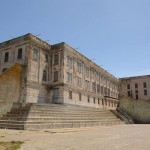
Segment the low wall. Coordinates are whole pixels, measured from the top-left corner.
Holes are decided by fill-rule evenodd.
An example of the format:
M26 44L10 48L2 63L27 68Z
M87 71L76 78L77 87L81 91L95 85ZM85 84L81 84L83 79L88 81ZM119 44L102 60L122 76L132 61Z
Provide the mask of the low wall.
M21 65L17 64L15 65L9 69L5 71L3 72L5 73L0 74L0 115L10 110L12 106L12 105L14 102L18 102L20 98L20 93L21 87L20 89L21 83L21 71L22 73Z
M150 101L146 100L134 100L129 98L123 97L120 98L120 103L119 105L120 109L124 111L130 116L138 123L150 123Z

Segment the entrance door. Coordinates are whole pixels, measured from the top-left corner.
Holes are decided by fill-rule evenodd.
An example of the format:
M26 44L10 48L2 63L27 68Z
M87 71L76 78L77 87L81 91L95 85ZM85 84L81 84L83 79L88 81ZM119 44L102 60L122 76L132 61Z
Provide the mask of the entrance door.
M58 103L59 93L59 91L57 90L53 90L53 103Z

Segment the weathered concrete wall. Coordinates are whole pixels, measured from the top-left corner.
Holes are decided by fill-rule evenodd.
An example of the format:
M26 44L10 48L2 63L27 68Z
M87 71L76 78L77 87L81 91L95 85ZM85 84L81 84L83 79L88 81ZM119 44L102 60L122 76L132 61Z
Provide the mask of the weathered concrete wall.
M150 102L145 100L136 100L128 98L122 97L120 99L120 103L119 107L128 114L135 120L142 123L142 122L145 123L150 123Z
M9 69L4 72L5 73L0 74L0 108L1 112L5 112L10 109L14 101L15 102L19 102L20 98L20 92L21 88L20 90L21 82L21 71L22 73L21 65L15 64L17 65L15 65Z
M43 85L40 85L42 84L35 82L31 81L27 83L26 92L27 93L26 96L26 102L35 103L45 103L47 100L47 92L48 94L47 90L47 86Z

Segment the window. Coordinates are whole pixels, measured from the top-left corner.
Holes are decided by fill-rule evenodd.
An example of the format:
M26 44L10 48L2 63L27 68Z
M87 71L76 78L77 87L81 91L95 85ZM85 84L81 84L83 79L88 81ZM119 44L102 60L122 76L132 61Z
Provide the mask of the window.
M92 82L92 91L95 92L96 92L96 83L94 82Z
M38 59L38 49L35 49L34 47L33 51L32 60L37 61Z
M79 93L79 101L81 101L82 100L81 93Z
M43 70L43 75L42 79L43 81L47 81L47 71L45 70Z
M18 54L17 58L20 59L22 58L22 48L19 48L18 50Z
M130 84L127 84L127 89L130 89Z
M85 67L85 73L86 77L89 77L89 68L87 67Z
M54 80L52 81L57 82L58 80L58 71L55 71L54 74Z
M48 54L45 54L45 62L48 62Z
M80 74L81 73L82 67L81 68L81 63L79 62L77 62L77 70Z
M131 96L131 92L129 91L127 93L129 98Z
M69 91L69 99L72 99L72 91Z
M82 79L79 77L77 77L77 85L81 87L82 85Z
M135 93L138 94L138 90L135 90Z
M100 99L98 97L98 104L100 104Z
M147 96L147 90L144 90L144 96Z
M72 83L72 74L68 72L67 73L67 81L68 83Z
M54 56L54 65L58 65L59 63L59 56L60 55L56 54Z
M95 97L93 97L93 102L95 105Z
M9 58L9 52L6 52L5 55L4 62L8 62Z
M94 79L94 72L95 71L91 70L91 78Z
M100 86L101 85L97 84L97 93L100 93Z
M138 84L136 82L135 85L135 89L138 88Z
M147 88L147 85L145 81L143 84L144 89L145 88Z
M98 72L96 75L96 79L99 84L100 79L99 76Z
M85 89L90 89L90 82L87 80L85 80Z
M67 65L72 68L72 66L73 62L72 57L68 56L67 57Z
M104 100L102 98L102 105L104 105Z
M87 97L88 103L90 103L90 96Z
M107 95L107 89L108 88L104 87L104 93L106 97Z
M101 93L103 96L103 86L101 86Z
M105 106L107 106L107 100L105 100Z
M108 95L110 98L110 89L108 89Z
M53 93L53 98L54 102L56 100L58 100L59 96L59 91L58 90L54 90Z

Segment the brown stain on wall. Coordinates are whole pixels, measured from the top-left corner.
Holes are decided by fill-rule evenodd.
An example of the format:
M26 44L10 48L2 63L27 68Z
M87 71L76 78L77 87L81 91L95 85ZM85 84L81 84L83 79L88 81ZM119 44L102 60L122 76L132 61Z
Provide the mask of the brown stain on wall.
M16 64L10 68L2 73L1 75L0 73L0 102L4 102L3 103L7 102L12 103L10 102L15 102L19 101L20 88L21 82L21 73L22 71L21 66L22 65Z

